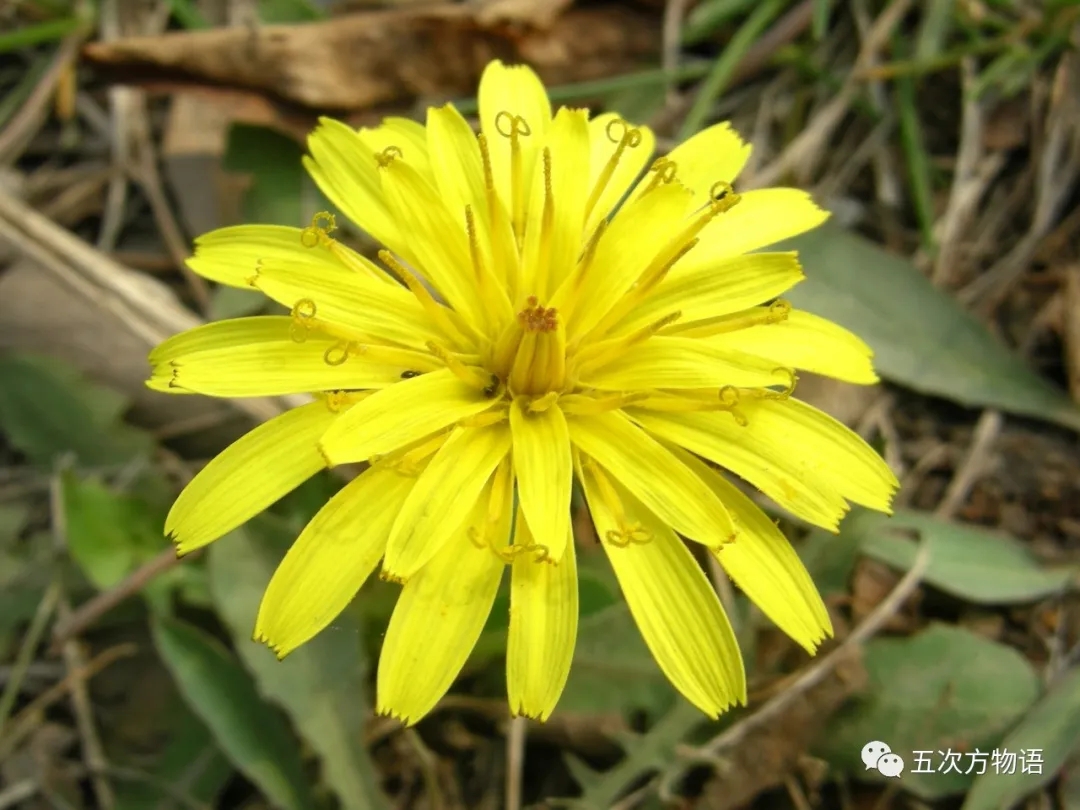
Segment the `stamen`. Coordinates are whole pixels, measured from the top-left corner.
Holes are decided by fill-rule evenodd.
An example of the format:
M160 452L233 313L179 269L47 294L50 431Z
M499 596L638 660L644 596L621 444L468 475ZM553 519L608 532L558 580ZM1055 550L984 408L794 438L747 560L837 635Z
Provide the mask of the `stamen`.
M666 157L661 157L654 161L649 171L653 175L648 184L639 196L644 196L662 184L665 185L674 181L677 173L677 163Z
M402 151L399 146L391 145L375 155L375 159L379 168L387 168L395 159L404 157Z
M428 439L413 447L403 451L399 451L386 456L373 456L368 460L370 465L392 470L406 477L417 477L422 471L426 460L437 452L449 438L450 431L446 430Z
M625 335L586 345L578 354L572 355L574 362L574 376L578 377L609 363L626 353L628 349L647 340L682 317L682 311L676 311L654 322Z
M631 523L627 518L620 496L602 468L590 458L586 458L582 463L589 471L597 485L598 495L611 512L616 524L617 528L605 532L604 540L611 545L620 548L625 548L632 544L644 544L652 541L652 535L637 522Z
M511 224L507 220L507 216L496 191L488 141L483 134L478 134L477 139L481 155L493 258L494 264L493 270L504 284L511 299L516 295L516 270L518 255Z
M301 232L301 242L305 247L312 248L332 241L329 236L337 227L334 215L330 212L322 211L313 215L310 225Z
M560 407L565 414L584 415L592 415L621 409L646 400L651 396L649 391L639 391L612 395L596 397L586 394L572 394L561 397L559 401Z
M747 389L747 393L758 399L785 400L792 396L796 388L798 380L798 375L794 369L785 367L779 367L773 370L774 374L784 376L786 379L782 390L777 391L770 388L754 389Z
M305 298L297 301L291 311L292 322L289 333L290 339L296 343L304 343L308 338L317 310L316 303L311 299Z
M779 299L767 307L756 307L731 314L690 322L670 330L684 337L710 337L734 332L757 326L781 323L788 318L792 309L791 304L785 300Z
M565 319L569 322L574 316L579 299L578 294L581 283L589 271L595 256L600 239L606 231L609 223L609 219L601 219L586 244L573 271L563 282L552 298L552 304L564 312Z
M477 235L475 219L471 205L465 205L466 227L470 251L475 277L479 285L482 284L485 278L483 259L482 256Z
M443 347L429 340L426 344L429 351L441 361L456 376L464 382L480 391L484 391L490 384L490 375L476 367L466 365L452 353Z
M524 241L524 235L526 204L526 190L520 139L523 136L527 137L531 135L531 129L525 119L519 115L514 115L504 110L496 115L494 123L499 134L510 140L511 156L511 216L514 233L520 249Z
M344 364L348 357L352 348L355 344L349 341L339 341L338 343L330 347L324 352L323 359L328 366L335 367Z
M326 397L326 403L328 410L334 413L339 413L346 400L346 391L341 390L327 392Z
M731 385L722 387L716 394L712 390L699 392L684 390L676 394L665 392L652 392L637 405L641 408L660 412L677 413L704 412L730 412L737 424L744 427L750 423L738 408L741 397L740 390Z
M378 255L380 259L409 290L419 302L424 310L441 329L445 334L462 343L466 342L464 336L451 319L446 308L435 301L431 294L423 284L396 259L390 251L384 249L379 251Z
M556 330L558 325L558 314L556 308L545 308L539 304L538 296L528 296L525 309L518 313L518 320L525 332L551 332Z
M600 173L586 204L584 219L588 221L591 214L610 181L617 166L627 148L635 148L642 143L642 132L636 128L631 128L625 120L616 118L609 122L606 128L606 136L617 146ZM617 138L616 133L621 127L621 131Z

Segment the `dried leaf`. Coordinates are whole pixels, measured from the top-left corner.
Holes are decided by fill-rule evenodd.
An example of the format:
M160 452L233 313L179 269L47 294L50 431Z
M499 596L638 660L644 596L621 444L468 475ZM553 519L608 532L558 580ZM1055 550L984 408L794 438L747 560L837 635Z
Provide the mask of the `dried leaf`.
M166 81L224 86L231 89L254 90L315 109L356 110L425 96L472 95L483 67L493 58L532 63L550 84L616 75L655 52L654 20L615 4L568 12L552 22L550 28L519 30L489 22L483 6L446 5L357 13L318 23L178 32L87 44L82 55L112 78L127 83L145 84Z

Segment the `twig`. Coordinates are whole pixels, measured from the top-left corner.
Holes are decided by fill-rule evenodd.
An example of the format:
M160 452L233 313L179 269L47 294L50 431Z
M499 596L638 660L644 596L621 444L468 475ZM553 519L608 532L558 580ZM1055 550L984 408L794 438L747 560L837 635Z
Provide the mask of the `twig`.
M807 177L824 151L824 146L829 140L863 88L859 74L872 60L891 35L894 29L909 10L913 0L892 0L888 7L878 16L863 42L854 66L835 97L825 105L816 116L773 162L754 175L751 185L759 187L772 185L797 165Z
M86 681L77 675L87 667L83 652L75 638L63 643L62 651L65 665L72 679L70 692L72 708L82 745L84 759L88 767L99 772L109 766L97 731ZM53 543L57 550L67 549L67 528L64 504L62 468L57 468L51 479L49 500ZM109 782L101 773L96 773L90 781L99 809L110 810L115 806L115 795ZM61 596L58 607L58 616L61 621L70 614L70 606L66 596Z
M963 504L977 480L985 473L988 460L993 445L1000 433L1003 426L1003 417L999 411L989 409L984 411L976 424L970 448L958 468L934 513L937 517L948 518L954 515Z
M48 69L38 82L20 110L0 133L0 166L8 165L18 158L47 118L51 99L58 83L77 55L78 51L89 32L84 28L67 36L58 48Z
M83 632L92 625L103 615L127 598L140 592L151 580L174 567L181 562L173 548L169 547L134 571L113 587L93 597L56 623L52 636L54 648ZM193 552L182 559L194 559L199 552Z
M522 799L522 786L527 726L527 719L521 715L512 718L509 724L507 743L506 794L505 806L507 810L520 810Z
M682 33L682 24L686 14L687 0L666 0L662 26L662 66L665 73L666 86L666 105L670 106L676 102L677 98L676 84Z
M0 188L0 239L7 241L105 315L110 315L150 348L173 334L198 326L203 322L180 305L168 288L156 280L123 267ZM280 414L285 407L306 401L304 397L230 399L237 409L261 421Z
M109 115L111 125L110 144L112 163L112 174L105 201L96 246L105 253L115 248L122 228L128 193L128 180L123 168L130 163L131 143L130 109L134 106L135 96L139 91L132 88L116 86L108 89ZM99 42L110 42L120 38L122 34L117 0L103 0L99 14Z
M6 728L8 718L13 708L23 681L32 662L34 653L44 633L48 622L57 604L60 594L60 586L58 581L54 581L47 589L41 600L21 645L12 668L11 676L0 698L0 736Z
M445 802L440 788L436 766L435 757L414 728L406 728L403 732L403 737L413 749L417 756L425 785L428 799L433 810L444 810Z
M107 649L92 659L78 671L70 672L61 680L39 695L19 712L13 719L10 732L0 739L0 763L4 760L26 736L30 734L36 725L35 720L49 707L64 697L76 680L87 681L119 659L133 655L138 651L134 643L126 643Z
M0 793L0 810L6 810L36 795L40 790L40 785L35 779L26 779L9 786Z
M897 611L918 585L929 561L929 548L924 542L920 547L912 566L888 596L864 620L843 643L793 681L790 687L769 700L758 711L735 724L701 747L687 750L687 756L706 763L715 762L720 753L743 740L749 733L778 716L802 695L822 681L850 652L851 647L862 643L874 635Z
M1064 205L1069 199L1080 172L1080 139L1076 122L1075 87L1070 87L1069 68L1076 54L1066 53L1059 67L1059 75L1066 86L1060 94L1052 98L1046 139L1035 174L1036 186L1035 209L1027 232L1004 257L960 291L958 297L963 304L978 308L985 314L996 308L1020 278L1037 251L1042 240L1052 229Z

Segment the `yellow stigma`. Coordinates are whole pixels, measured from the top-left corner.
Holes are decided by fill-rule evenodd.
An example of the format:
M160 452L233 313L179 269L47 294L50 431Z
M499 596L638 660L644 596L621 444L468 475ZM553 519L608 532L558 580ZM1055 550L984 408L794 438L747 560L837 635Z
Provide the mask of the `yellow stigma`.
M561 390L565 383L566 361L565 331L559 319L557 309L542 306L536 296L530 296L526 302L526 307L518 313L516 326L520 336L510 369L509 386L514 395L540 396Z

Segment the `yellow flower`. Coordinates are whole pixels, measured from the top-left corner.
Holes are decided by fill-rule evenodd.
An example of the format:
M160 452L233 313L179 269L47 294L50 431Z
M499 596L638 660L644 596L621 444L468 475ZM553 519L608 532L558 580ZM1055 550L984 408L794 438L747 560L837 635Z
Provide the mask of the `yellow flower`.
M382 647L378 676L378 710L415 723L448 691L478 639L508 565L511 570L507 682L512 712L545 719L553 711L569 672L577 630L577 582L569 503L574 479L582 486L600 540L639 628L661 668L683 695L711 717L746 699L744 671L732 629L703 571L681 537L700 544L779 627L811 653L832 631L825 607L789 542L747 496L704 461L728 469L807 522L834 530L852 502L887 512L897 481L882 460L847 427L791 397L799 368L860 384L876 381L866 344L829 322L774 299L803 277L794 252L750 252L815 227L827 217L803 192L784 188L736 193L732 185L750 150L725 123L706 130L650 165L654 135L613 115L561 108L555 114L534 72L494 62L481 79L479 136L452 106L428 110L426 126L399 118L360 132L327 119L309 137L305 166L329 200L384 246L378 266L334 238L334 217L320 213L309 227L242 226L218 230L199 239L191 269L220 284L254 288L291 309L291 315L221 321L175 336L153 351L151 388L234 398L312 392L315 400L254 429L211 462L180 495L165 526L182 554L203 546L250 518L327 466L366 461L370 466L330 500L301 533L268 585L254 634L283 657L331 623L381 562L381 577L404 584Z

